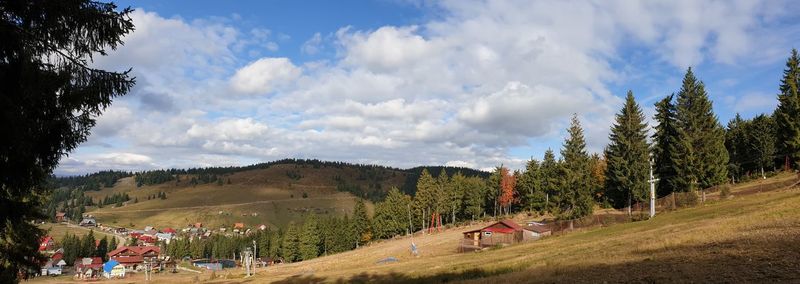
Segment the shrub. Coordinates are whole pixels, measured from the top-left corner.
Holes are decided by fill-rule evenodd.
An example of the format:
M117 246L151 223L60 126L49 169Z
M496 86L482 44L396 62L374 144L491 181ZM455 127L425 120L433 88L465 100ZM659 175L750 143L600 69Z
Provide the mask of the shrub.
M720 199L727 199L730 195L731 188L730 185L726 184L720 186Z

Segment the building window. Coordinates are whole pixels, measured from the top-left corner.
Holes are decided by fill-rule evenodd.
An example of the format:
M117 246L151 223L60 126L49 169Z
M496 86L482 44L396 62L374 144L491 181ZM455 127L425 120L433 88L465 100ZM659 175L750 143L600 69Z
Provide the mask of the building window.
M486 231L485 233L484 231L484 236L491 236L492 234L492 232Z

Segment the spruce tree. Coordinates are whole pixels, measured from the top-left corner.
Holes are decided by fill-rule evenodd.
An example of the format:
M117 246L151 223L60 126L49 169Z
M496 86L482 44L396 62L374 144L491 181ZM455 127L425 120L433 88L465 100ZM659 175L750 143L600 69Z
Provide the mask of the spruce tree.
M286 262L292 262L300 260L299 249L299 234L296 227L295 223L290 223L287 228L282 240L281 251L281 255Z
M357 247L364 244L368 243L372 239L372 235L371 222L366 210L366 207L363 199L358 199L355 205L353 214L353 218L351 222L353 233L356 238L355 242Z
M450 183L448 187L447 197L451 215L451 223L455 223L457 220L457 215L462 215L464 195L466 191L466 182L467 178L458 170L450 179Z
M761 114L753 119L747 126L745 133L748 147L748 153L751 153L752 161L755 166L760 172L762 178L765 178L765 169L774 164L774 159L776 151L776 126L774 121L771 117Z
M405 233L409 228L409 214L408 210L411 202L411 198L401 192L396 187L392 187L389 191L384 201L375 204L375 214L372 227L375 233L375 238L388 238Z
M108 243L107 252L110 252L116 249L117 249L117 239L116 237L112 237Z
M435 200L436 182L427 169L423 169L417 183L417 190L415 193L413 205L414 206L415 214L421 226L420 228L425 229L426 225L429 220L435 206Z
M38 252L37 240L45 233L30 221L43 218L42 197L47 195L46 182L62 158L87 139L96 119L111 104L113 99L126 94L135 84L128 72L114 72L93 68L92 60L121 45L123 37L134 29L130 15L131 9L119 9L114 3L83 1L0 1L0 102L0 132L5 138L0 140L0 205L3 210L0 216L0 283L16 283L20 278L24 279L39 270L43 258Z
M108 240L107 236L104 236L100 241L95 252L95 256L101 257L105 261L107 260L107 256Z
M609 136L610 143L606 149L605 154L607 161L607 167L605 173L605 193L612 205L616 208L621 208L625 206L631 207L634 202L643 202L647 197L650 165L649 160L649 145L647 141L647 125L644 121L644 116L631 91L628 91L624 106L616 116L615 121L611 128L611 132Z
M540 169L541 173L541 188L545 195L545 210L553 213L557 205L558 196L560 192L561 172L561 163L555 159L555 155L551 148L545 151L545 152Z
M478 219L483 212L484 214L484 198L487 186L483 179L478 177L469 177L464 181L465 185L463 199L464 211L464 215L472 220Z
M95 252L96 248L95 239L94 237L93 230L89 230L91 231L81 239L81 252L79 256L82 257L88 257L95 256Z
M739 113L736 113L735 117L728 122L725 134L725 145L729 155L729 163L728 170L734 182L740 177L743 170L743 164L747 163L749 155L744 126L745 126L745 122L741 117Z
M300 258L303 260L307 260L315 258L320 255L322 241L320 237L320 228L318 220L314 214L309 214L306 219L303 225L302 231L300 236L299 251Z
M774 116L777 127L777 133L778 151L781 155L780 159L783 164L783 159L788 158L791 164L796 168L800 168L800 57L797 50L793 49L790 56L787 60L786 65L780 87L780 93L778 96L778 106L774 113Z
M676 184L678 190L687 191L700 190L726 182L729 156L724 144L725 140L724 131L713 112L712 103L709 99L703 83L697 79L689 67L683 80L683 84L678 94L676 109L676 121L678 137L676 150L672 156L677 173Z
M653 145L652 149L654 162L654 174L659 179L657 183L657 196L665 196L677 190L676 187L677 177L675 161L673 159L677 147L678 135L676 121L676 110L673 101L674 95L670 95L655 104L656 112L654 119L657 123L653 137Z
M545 196L544 192L541 187L541 173L539 161L532 159L526 164L526 168L524 172L521 176L517 184L519 193L523 196L523 204L526 209L530 211L537 211L541 212L544 208Z
M576 113L572 118L567 137L564 143L561 153L563 160L563 166L561 167L562 179L562 188L558 195L559 199L557 214L562 219L571 219L583 217L592 214L594 201L591 193L589 156L586 151L586 144L580 123Z

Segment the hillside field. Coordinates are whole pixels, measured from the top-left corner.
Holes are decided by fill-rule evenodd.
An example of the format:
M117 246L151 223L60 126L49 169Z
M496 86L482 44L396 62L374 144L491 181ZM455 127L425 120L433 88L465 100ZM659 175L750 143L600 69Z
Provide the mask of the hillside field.
M743 193L765 182L759 181L732 189L733 197L727 200L709 202L705 205L659 214L653 220L613 225L608 227L588 229L504 248L472 253L457 253L456 248L462 232L479 226L452 229L443 233L414 238L421 251L421 257L412 257L409 252L410 238L386 241L353 251L303 262L266 268L259 273L258 279L284 283L327 282L341 281L350 282L441 282L454 280L479 283L572 282L590 283L603 282L726 282L730 283L753 282L793 282L800 281L800 217L800 191L797 187L747 195ZM391 256L400 260L394 263L380 264L375 262Z
M319 168L303 167L288 164L273 166L269 168L244 171L222 176L223 184L214 183L194 185L190 184L191 175L181 175L179 182L169 182L156 185L136 187L133 177L120 179L113 187L95 191L88 191L84 194L96 200L119 193L127 193L131 199L125 206L115 208L110 205L100 208L87 208L87 213L95 216L99 222L114 226L122 226L132 228L139 228L149 225L160 227L182 227L199 221L210 227L229 226L235 222L243 222L249 227L265 224L272 227L281 226L293 221L301 222L307 213L344 215L352 213L356 198L353 194L336 190L337 177L348 183L366 188L370 186L369 180L359 178L359 173L355 169L328 167ZM382 181L380 187L388 189L393 186L401 186L407 177L405 172L396 172ZM166 192L167 200L156 199L148 200L148 196L156 195L160 192ZM300 174L300 179L293 179L287 175L287 171ZM367 202L368 210L373 206ZM302 198L305 192L308 198ZM133 199L138 199L138 203L134 203Z

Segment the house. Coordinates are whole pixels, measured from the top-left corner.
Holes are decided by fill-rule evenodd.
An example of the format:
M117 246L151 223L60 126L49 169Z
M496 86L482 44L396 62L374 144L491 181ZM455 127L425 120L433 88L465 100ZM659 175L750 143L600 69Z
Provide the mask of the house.
M524 231L523 240L533 240L538 239L542 237L551 235L551 229L546 225L542 223L536 222L528 222L525 227L523 227Z
M262 231L267 229L267 226L263 224L262 224L257 227L261 230L262 230Z
M66 221L66 213L64 212L58 212L55 214L55 218L56 222L62 222Z
M54 239L50 236L44 236L40 241L40 243L38 251L42 252L43 251L50 251L54 249L55 243Z
M81 226L90 227L96 227L97 225L97 223L95 219L93 218L83 218L79 225Z
M496 245L511 244L523 241L524 235L524 228L510 220L503 220L489 225L483 228L471 231L463 232L464 237L461 246L462 251L467 250L475 250Z
M163 233L173 234L173 235L177 233L177 231L175 229L171 228L167 227L169 228L165 228L160 231Z
M122 246L108 253L109 259L117 261L128 269L132 269L134 270L145 262L156 262L160 253L160 248L156 246Z
M199 223L195 223L194 226L196 228L200 228L202 227L202 223L198 222Z
M126 269L124 265L115 260L110 260L103 265L103 276L107 278L125 278Z
M49 257L45 263L41 267L41 275L61 275L63 267L67 264L63 259L63 250L59 249Z
M157 232L156 237L159 241L163 241L168 244L174 236L173 234L169 233L158 233Z
M102 273L102 267L103 265L102 258L98 257L92 257L90 258L81 258L76 260L74 266L76 275L76 278L85 280L90 279L94 279L98 278Z
M235 223L234 225L234 229L244 229L245 226L244 223Z
M154 230L154 227L152 226L146 226L144 229L145 232Z
M141 235L137 237L137 238L140 243L147 244L154 244L157 242L157 238L155 236L147 235Z

